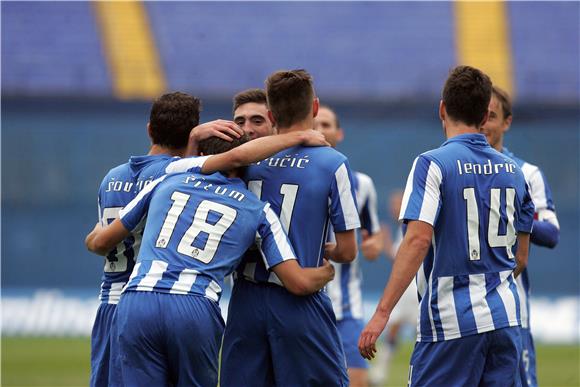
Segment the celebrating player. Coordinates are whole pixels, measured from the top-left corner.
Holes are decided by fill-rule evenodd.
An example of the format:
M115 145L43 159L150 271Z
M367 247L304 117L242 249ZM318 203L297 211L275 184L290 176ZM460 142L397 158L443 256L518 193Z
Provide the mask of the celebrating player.
M350 385L363 387L368 385L367 362L360 356L357 346L357 341L364 326L363 317L361 284L362 280L358 260L356 259L351 263L342 264L333 262L337 275L327 286L327 291L331 299L337 321L337 325L345 351ZM360 172L354 172L354 178L355 192L363 236L363 240L360 246L363 254L367 259L373 260L379 257L383 242L377 211L377 195L372 179L367 175ZM328 106L320 105L318 113L315 119L315 129L320 131L324 134L327 141L334 147L344 139L344 132L334 111ZM331 237L335 236L331 232Z
M282 287L276 275L268 271L259 256L248 254L238 269L230 303L222 351L221 385L225 387L236 386L290 386L307 385L346 386L348 382L344 354L329 297L323 292L304 297L296 297ZM314 148L292 147L249 167L245 178L251 191L271 204L273 210L278 214L303 267L319 267L323 261L323 254L338 262L351 262L357 253L355 230L360 224L356 207L352 177L346 157L331 148ZM266 81L269 116L280 133L298 133L313 128L319 104L315 96L311 76L304 70L274 72ZM332 223L336 236L336 245L325 247L327 220Z
M535 217L533 230L531 234L531 242L537 245L551 248L555 247L559 239L559 225L550 189L544 176L539 168L518 158L503 145L503 136L510 127L512 122L512 111L511 102L508 93L494 86L489 108L489 119L481 129L491 146L498 151L513 159L522 170L530 191L535 208ZM523 347L520 365L522 386L537 386L536 364L535 357L535 349L530 329L530 319L529 304L530 288L528 272L524 270L517 278L520 301L520 308L522 327L522 341Z
M439 113L447 140L440 148L426 152L416 158L407 181L400 217L409 226L398 252L390 278L376 311L360 337L359 348L363 357L372 358L375 351L375 342L387 323L391 311L416 273L420 297L418 333L417 342L410 362L409 385L513 385L517 383L521 346L519 298L514 276L519 275L527 262L529 237L532 227L534 209L523 174L513 160L491 148L479 130L487 119L492 87L489 77L473 67L459 65L450 73L443 90Z
M235 95L233 101L233 121L252 139L271 135L275 133L274 127L272 122L268 116L267 98L265 92L261 89L248 89Z
M145 187L135 199L120 211L120 218L106 228L97 229L89 239L88 246L101 253L125 237L147 216L142 244L135 268L118 306L116 320L123 381L129 385L180 385L217 386L218 355L223 329L223 323L218 304L224 277L232 272L246 250L259 234L265 266L278 275L285 287L294 294L303 295L318 291L333 277L334 269L327 263L319 268L301 269L278 219L268 204L261 202L245 188L245 184L237 178L241 171L235 169L207 176L194 173L166 175ZM204 155L220 154L246 141L247 136L230 142L215 138L200 142L200 150ZM212 156L199 158L204 163L211 163Z

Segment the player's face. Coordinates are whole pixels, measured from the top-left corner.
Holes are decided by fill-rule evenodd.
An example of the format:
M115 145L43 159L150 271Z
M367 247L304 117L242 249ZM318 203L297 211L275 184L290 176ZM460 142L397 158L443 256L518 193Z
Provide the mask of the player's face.
M317 115L315 118L315 129L323 133L327 141L334 147L343 139L343 134L342 129L338 128L336 122L336 118L335 114L331 110L324 107L320 107Z
M274 131L272 123L269 119L267 113L267 108L265 104L262 104L250 102L239 106L234 113L234 122L238 125L248 134L251 139L272 135Z
M509 120L504 119L502 107L498 100L492 94L492 97L489 106L489 118L482 128L482 132L486 137L489 144L494 148L498 150L501 150L503 142L503 136L509 127Z

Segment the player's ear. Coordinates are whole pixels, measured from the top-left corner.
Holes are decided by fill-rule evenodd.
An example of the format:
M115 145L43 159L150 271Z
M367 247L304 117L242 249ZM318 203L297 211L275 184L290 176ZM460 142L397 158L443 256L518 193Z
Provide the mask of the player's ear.
M342 128L338 128L337 135L337 143L340 142L342 142L344 138L344 132Z
M446 114L445 105L443 101L444 100L440 100L439 109L439 117L441 121L444 121L445 119Z
M511 115L504 120L505 127L504 132L506 132L510 129L512 121L512 115Z
M276 125L276 121L271 110L268 110L267 115L268 113L268 118L269 118L273 125L274 126Z
M313 106L312 111L313 109L313 118L317 116L320 104L319 103L319 98L314 98L313 102Z

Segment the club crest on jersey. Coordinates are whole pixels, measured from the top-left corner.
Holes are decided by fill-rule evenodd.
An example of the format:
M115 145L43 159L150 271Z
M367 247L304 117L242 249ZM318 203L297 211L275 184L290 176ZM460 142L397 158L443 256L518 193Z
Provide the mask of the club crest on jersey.
M167 244L167 243L166 239L162 238L158 240L156 244L156 247L163 248L165 248Z
M479 258L479 252L475 249L474 248L471 252L471 260L478 260Z

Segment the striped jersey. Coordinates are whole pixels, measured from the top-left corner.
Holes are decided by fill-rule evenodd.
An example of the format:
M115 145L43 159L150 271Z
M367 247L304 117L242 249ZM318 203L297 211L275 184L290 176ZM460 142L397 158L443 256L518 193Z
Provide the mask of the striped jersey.
M557 218L550 188L542 172L538 167L518 158L506 148L504 146L502 153L514 160L521 169L527 182L530 194L535 207L535 217L541 221L547 221L553 224L559 229L559 224ZM522 328L530 328L529 303L530 287L528 271L525 269L516 280L518 287L520 299L520 309Z
M343 155L330 147L311 147L295 146L287 149L269 158L248 167L245 177L249 190L268 203L279 217L283 227L287 233L302 267L316 267L321 266L329 221L337 232L359 228L360 224L355 199L355 189L347 158ZM250 249L236 272L238 278L242 277L251 281L281 284L276 275L268 271L263 262L257 249Z
M147 216L141 247L134 270L124 291L151 291L165 293L204 296L214 301L219 301L225 276L233 272L248 247L254 243L258 234L263 255L263 264L268 269L286 260L295 259L295 255L277 217L268 204L262 202L246 189L244 182L240 179L229 179L218 173L206 176L194 173L181 173L163 176L145 187L134 200L120 212L120 219L127 229L132 230Z
M98 194L98 202L100 223L104 226L119 217L119 212L148 184L160 176L166 173L166 169L172 171L176 168L188 170L199 170L206 158L188 158L182 159L165 155L146 155L144 156L132 156L127 163L118 166L110 170L101 183ZM117 304L123 288L127 282L135 265L135 260L138 254L142 235L142 225L135 228L131 235L109 252L105 258L105 265L101 284L100 299L103 304Z
M425 342L443 341L521 324L520 302L513 272L516 266L517 232L531 233L534 207L522 172L513 160L491 148L482 134L462 134L449 139L441 147L422 154L416 158L408 178L402 203L400 219L406 222L416 220L426 222L434 227L432 245L417 274L417 285L419 296L419 312L417 340Z
M363 319L362 296L361 286L362 280L362 275L359 265L359 256L353 262L344 264L331 262L335 269L335 276L333 280L327 284L327 292L331 299L337 321L348 318ZM354 172L353 178L353 182L355 186L355 193L361 226L370 235L380 232L380 227L377 209L377 196L374 184L372 180L368 175L358 172ZM335 240L332 228L330 226L329 241L333 242ZM361 242L360 233L358 233L359 244Z

